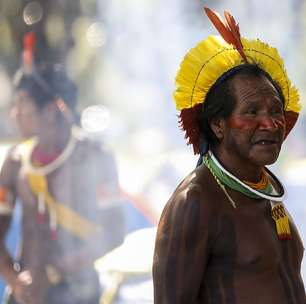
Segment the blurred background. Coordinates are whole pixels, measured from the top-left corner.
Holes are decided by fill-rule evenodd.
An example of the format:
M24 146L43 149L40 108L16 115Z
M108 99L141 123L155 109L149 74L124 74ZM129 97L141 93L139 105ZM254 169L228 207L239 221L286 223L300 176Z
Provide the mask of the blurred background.
M137 208L146 220L145 224L136 217L130 216L130 232L146 227L156 225L163 207L180 180L195 167L197 159L193 154L191 146L186 146L182 132L178 129L177 114L172 98L175 74L183 55L200 40L216 32L201 9L205 5L220 12L227 9L234 15L240 26L241 34L248 38L259 38L277 48L284 59L289 76L299 89L303 104L305 99L306 81L305 57L306 49L306 0L276 1L252 0L246 1L212 0L208 1L190 0L88 0L62 1L0 0L0 120L1 162L9 146L18 140L16 129L9 117L12 95L12 78L21 63L22 37L27 31L34 30L38 33L37 49L39 58L64 63L71 78L77 83L79 90L78 108L82 127L92 136L106 143L113 150L118 164L120 184L133 206ZM294 130L285 142L279 161L272 168L286 186L287 192L287 206L299 229L303 240L306 245L306 118L304 109ZM150 303L152 296L152 285L142 287L148 297L138 303ZM143 240L151 243L147 245L150 249L155 237L146 238L140 235L142 242L132 243L145 248ZM304 261L302 276L306 282L306 262ZM148 254L150 260L153 248ZM133 292L127 292L133 299Z

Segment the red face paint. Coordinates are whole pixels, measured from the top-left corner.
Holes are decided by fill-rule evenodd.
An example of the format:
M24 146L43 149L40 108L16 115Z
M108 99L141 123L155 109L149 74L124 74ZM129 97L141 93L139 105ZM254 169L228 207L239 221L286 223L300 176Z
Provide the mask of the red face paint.
M272 118L268 117L263 118L257 117L247 117L235 115L235 116L230 117L229 122L229 124L230 128L242 130L248 130L260 128L275 129L280 129L285 128L285 119Z
M286 128L286 124L285 117L282 119L274 119L275 123L276 124L278 128Z
M231 116L229 120L229 124L230 128L244 130L254 129L258 126L258 122L256 119L247 117L239 116Z

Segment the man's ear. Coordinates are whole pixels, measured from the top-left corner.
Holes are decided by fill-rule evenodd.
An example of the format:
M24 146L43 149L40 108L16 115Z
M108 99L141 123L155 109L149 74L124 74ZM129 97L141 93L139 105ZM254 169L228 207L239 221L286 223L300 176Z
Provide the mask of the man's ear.
M225 129L226 127L224 118L213 118L210 123L210 127L213 132L217 138L221 141L224 137Z
M74 121L74 119L73 114L71 110L67 105L63 99L59 97L58 99L57 97L56 104L58 109L66 119L68 122L73 123Z

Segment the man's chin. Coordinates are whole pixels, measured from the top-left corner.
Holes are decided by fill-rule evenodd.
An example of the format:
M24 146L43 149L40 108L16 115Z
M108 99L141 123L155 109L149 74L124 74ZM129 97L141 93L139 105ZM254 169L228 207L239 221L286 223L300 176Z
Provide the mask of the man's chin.
M272 153L257 153L253 158L258 165L262 166L271 165L277 161L279 154L280 151L278 150L279 151L275 151Z
M275 163L277 159L277 158L274 159L266 160L262 162L262 165L265 166L271 165Z

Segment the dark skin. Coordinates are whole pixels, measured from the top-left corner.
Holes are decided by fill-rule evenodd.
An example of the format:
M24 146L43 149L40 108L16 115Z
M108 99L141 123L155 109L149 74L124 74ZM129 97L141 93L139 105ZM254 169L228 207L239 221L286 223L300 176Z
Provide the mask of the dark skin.
M304 248L296 228L291 220L292 241L282 241L278 239L269 201L262 199L251 199L236 191L227 189L228 193L238 206L235 210L206 167L202 165L190 174L178 187L163 210L158 229L155 248L153 272L155 304L269 304L305 304L305 292L300 272ZM219 140L219 145L213 149L216 156L228 170L241 179L257 182L263 167L276 161L284 138L285 124L282 104L275 88L265 77L243 76L238 75L233 78L231 86L236 98L236 104L232 115L227 119L212 120L211 127Z

